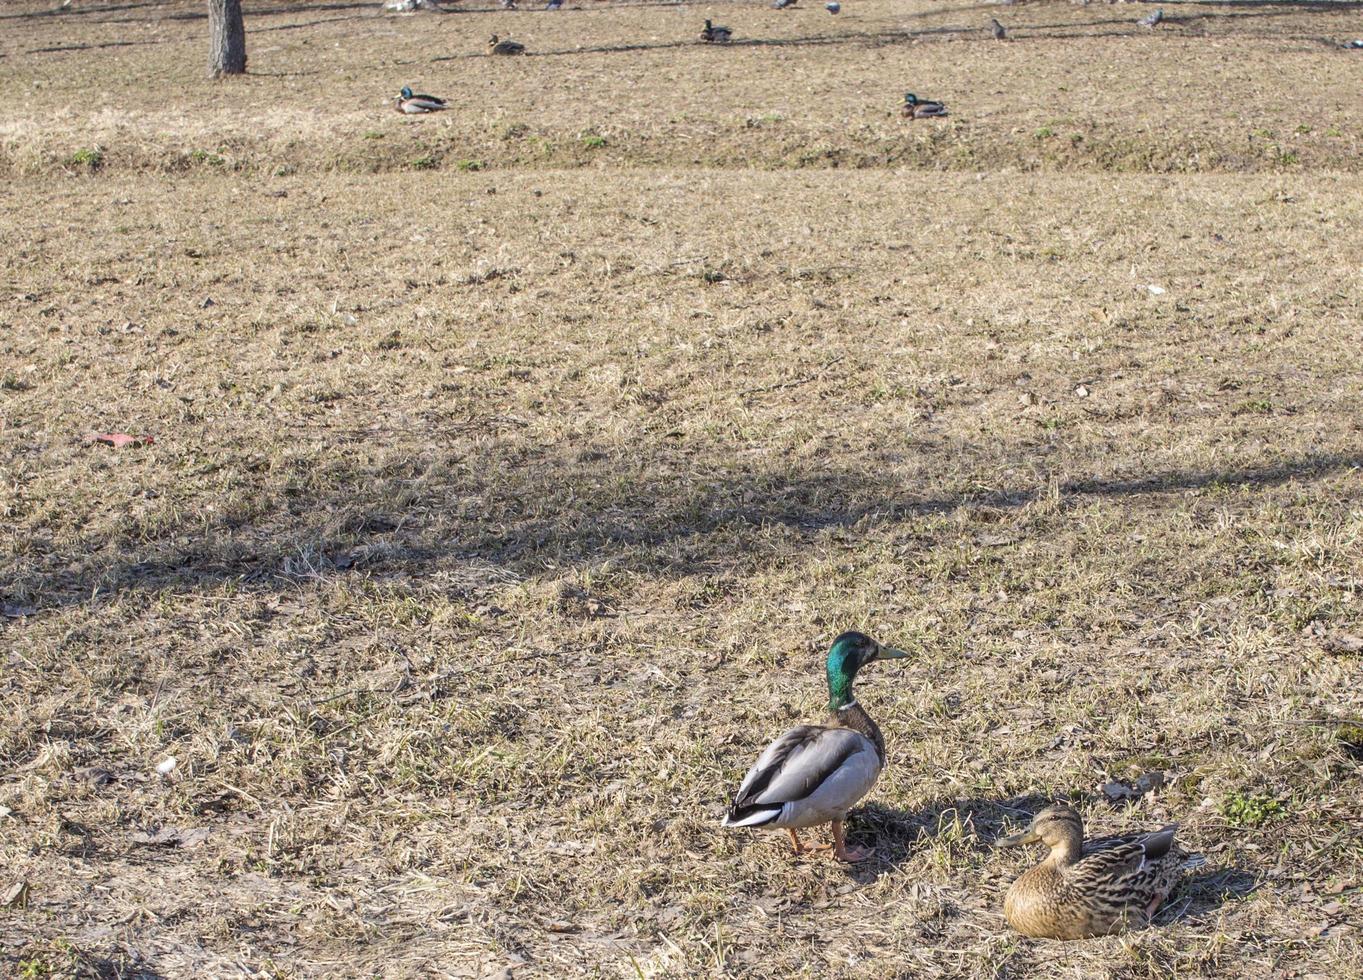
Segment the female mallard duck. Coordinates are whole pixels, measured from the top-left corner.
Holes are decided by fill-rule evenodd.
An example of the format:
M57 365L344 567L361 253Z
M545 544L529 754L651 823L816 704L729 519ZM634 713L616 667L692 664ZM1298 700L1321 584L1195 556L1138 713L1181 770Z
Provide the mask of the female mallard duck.
M490 55L521 55L526 53L525 46L518 42L507 40L499 40L498 35L492 34L488 42L488 50Z
M903 115L910 119L946 117L949 113L945 104L939 101L920 100L914 93L910 92L905 94L903 109Z
M700 35L700 41L708 43L726 43L730 41L732 36L732 31L728 28L723 26L713 25L711 20L707 19L703 30Z
M1026 831L998 840L1000 847L1043 841L1051 850L1042 862L1019 877L1008 889L1004 909L1007 920L1019 933L1034 937L1068 939L1088 938L1147 926L1176 883L1187 855L1174 843L1177 824L1151 833L1084 841L1082 819L1073 809L1057 804L1038 813Z
M448 108L445 100L424 94L414 94L410 87L403 87L395 104L396 111L406 114L418 114L442 111Z
M834 639L826 663L830 715L825 724L793 727L768 746L745 776L722 825L729 827L775 827L787 829L797 854L806 851L795 830L830 822L834 841L833 852L838 859L855 863L873 855L874 849L847 848L842 827L848 811L872 789L885 764L885 745L880 729L853 697L852 689L857 670L874 660L906 658L907 652L883 646L864 634L847 631Z

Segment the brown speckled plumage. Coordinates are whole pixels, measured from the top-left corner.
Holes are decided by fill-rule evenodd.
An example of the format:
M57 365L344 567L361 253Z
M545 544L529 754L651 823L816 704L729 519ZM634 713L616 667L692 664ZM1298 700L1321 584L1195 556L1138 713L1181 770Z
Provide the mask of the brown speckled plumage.
M1080 939L1146 927L1179 878L1186 854L1174 843L1175 825L1152 833L1084 841L1081 817L1069 807L1055 806L1038 813L1027 831L999 842L1009 844L1043 841L1051 850L1044 860L1018 878L1008 890L1004 908L1006 919L1018 931L1028 936L1062 939Z

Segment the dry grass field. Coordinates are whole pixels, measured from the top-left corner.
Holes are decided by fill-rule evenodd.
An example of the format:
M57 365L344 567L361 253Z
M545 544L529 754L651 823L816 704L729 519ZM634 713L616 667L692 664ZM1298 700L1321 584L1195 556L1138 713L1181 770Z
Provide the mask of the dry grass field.
M747 5L630 5L383 17L374 3L247 4L249 77L207 82L200 3L75 3L67 9L14 1L0 7L0 969L3 977L1363 977L1363 104L1363 55L1337 46L1363 32L1359 5L1166 4L1167 27L1136 28L1149 6L848 0L841 16ZM879 853L858 867L791 855L783 835L720 831L728 795L765 741L823 708L822 652L846 628L860 628L915 655L867 669L857 691L886 732L891 765L849 831ZM1004 926L1001 894L1029 856L991 846L1046 801L1065 798L1099 831L1183 822L1185 846L1203 856L1152 930L1080 944L1022 940ZM456 111L412 120L390 111L402 83L451 98ZM906 125L894 112L905 88L949 101L952 118ZM1100 786L1158 770L1165 786L1115 805ZM706 15L733 26L739 42L723 50L691 43ZM492 30L527 43L529 58L479 57ZM150 446L87 445L92 430L151 435ZM982 29L994 14L1016 38L999 44Z

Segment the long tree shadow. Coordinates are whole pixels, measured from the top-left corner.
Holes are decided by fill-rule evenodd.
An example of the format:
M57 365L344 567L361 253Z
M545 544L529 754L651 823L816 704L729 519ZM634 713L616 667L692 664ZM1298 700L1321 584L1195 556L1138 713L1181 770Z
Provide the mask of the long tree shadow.
M1363 453L1319 454L1239 469L1179 470L1067 481L1057 488L1009 487L924 496L912 487L875 474L882 469L803 471L796 469L699 472L684 460L615 461L588 453L572 458L521 457L472 459L435 473L419 460L404 467L352 471L303 495L285 492L266 507L253 502L247 512L220 507L210 525L190 514L148 537L136 535L92 543L83 559L46 555L40 541L24 551L39 561L19 568L0 568L0 580L11 584L4 601L37 609L85 602L119 593L232 582L239 589L280 590L312 576L344 574L400 575L412 578L450 565L493 567L514 577L603 564L669 578L713 570L736 555L757 563L834 530L869 529L969 507L1018 509L1057 489L1061 497L1133 497L1213 487L1261 489L1295 481L1310 481L1363 468Z

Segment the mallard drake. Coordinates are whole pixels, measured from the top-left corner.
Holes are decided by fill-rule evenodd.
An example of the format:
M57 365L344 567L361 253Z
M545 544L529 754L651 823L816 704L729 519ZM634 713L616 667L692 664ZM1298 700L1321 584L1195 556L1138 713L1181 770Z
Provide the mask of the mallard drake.
M403 87L395 104L396 111L406 114L418 114L442 111L448 108L445 100L424 94L414 94L410 87Z
M500 40L497 34L492 34L488 42L488 51L490 55L520 55L525 54L526 50L523 43L507 40Z
M944 103L938 101L920 100L914 93L910 92L905 94L903 109L903 115L910 119L946 117L949 113Z
M713 25L711 20L707 19L703 30L700 35L700 41L708 43L726 43L730 41L732 37L732 31L728 28L723 26Z
M1005 916L1016 931L1028 936L1072 940L1146 927L1179 878L1186 855L1174 842L1177 824L1147 834L1084 840L1081 816L1068 806L1056 805L1038 812L1025 831L998 840L999 847L1044 842L1051 851L1041 863L1021 875L1008 889L1004 907Z
M798 0L776 0L770 5L774 9L786 9L794 7L798 2Z
M859 669L876 660L905 658L905 651L884 646L860 632L844 632L834 640L826 658L829 716L823 725L803 725L788 730L766 748L744 778L722 823L726 827L770 827L787 829L797 855L806 851L795 830L831 823L834 857L850 863L871 857L875 849L848 848L842 826L849 810L871 790L885 765L885 745L880 729L853 697L853 682Z

